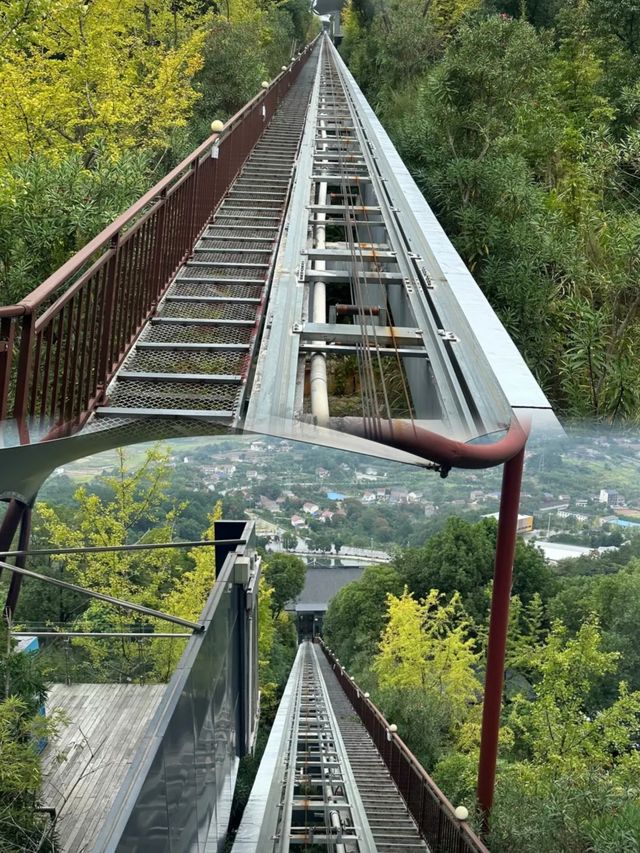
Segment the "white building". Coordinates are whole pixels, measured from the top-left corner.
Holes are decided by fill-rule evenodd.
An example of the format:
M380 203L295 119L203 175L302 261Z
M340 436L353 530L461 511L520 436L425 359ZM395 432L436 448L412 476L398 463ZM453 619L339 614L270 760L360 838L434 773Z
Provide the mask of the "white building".
M625 502L623 496L619 494L617 490L607 489L601 489L599 496L599 502L602 503L607 504L612 507L623 507Z

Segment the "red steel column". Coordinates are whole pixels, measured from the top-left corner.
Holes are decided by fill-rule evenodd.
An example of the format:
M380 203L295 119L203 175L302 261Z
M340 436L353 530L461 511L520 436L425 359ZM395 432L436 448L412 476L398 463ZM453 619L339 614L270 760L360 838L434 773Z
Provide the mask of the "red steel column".
M524 460L524 447L513 458L506 462L504 466L495 560L494 578L489 631L478 776L477 797L483 816L483 822L486 830L493 801L498 750L498 741L503 689L505 656L514 558L517 534L518 515Z

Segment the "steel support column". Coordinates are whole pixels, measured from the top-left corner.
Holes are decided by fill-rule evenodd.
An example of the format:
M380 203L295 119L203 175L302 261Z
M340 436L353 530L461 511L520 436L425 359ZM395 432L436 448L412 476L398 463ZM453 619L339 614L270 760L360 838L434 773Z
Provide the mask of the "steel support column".
M8 504L4 517L0 526L0 561L9 552L16 532L26 509L26 505L13 497ZM2 572L2 568L0 565L0 576Z
M24 569L26 562L31 531L32 511L32 507L26 507L22 515L20 527L20 531L18 543L18 549L21 553L15 558L15 563L16 567ZM15 571L12 575L4 609L4 615L8 622L11 623L17 606L22 582L22 575Z
M514 559L517 535L518 514L524 461L524 446L515 456L504 464L502 488L496 548L494 575L488 642L477 792L478 801L483 814L483 825L486 830L493 801L498 750L498 743L502 702L505 657Z

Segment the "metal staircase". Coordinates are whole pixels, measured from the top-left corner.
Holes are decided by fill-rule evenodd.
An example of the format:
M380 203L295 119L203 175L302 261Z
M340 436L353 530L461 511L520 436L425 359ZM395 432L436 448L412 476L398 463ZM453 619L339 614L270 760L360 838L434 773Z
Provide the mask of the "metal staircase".
M321 671L346 750L347 755L378 853L399 853L416 850L427 850L426 844L419 835L415 824L380 754L341 687L324 655L319 653L318 658Z
M95 411L98 419L135 417L208 418L231 424L237 421L255 348L259 343L262 321L300 141L317 64L312 60L307 64L259 142L182 267L110 387L107 402Z

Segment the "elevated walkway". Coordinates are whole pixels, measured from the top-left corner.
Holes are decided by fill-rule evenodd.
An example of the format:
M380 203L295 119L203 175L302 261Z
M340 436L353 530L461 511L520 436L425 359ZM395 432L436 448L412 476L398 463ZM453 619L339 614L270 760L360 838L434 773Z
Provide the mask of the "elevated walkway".
M377 852L382 853L400 853L418 850L427 850L426 844L419 834L416 826L381 756L342 688L325 656L319 651L318 662L338 724L346 751L371 830Z
M107 393L107 402L96 409L98 419L147 418L197 419L203 417L234 425L238 423L253 355L259 341L260 322L267 303L271 276L314 76L317 50L284 100L194 248L192 254L182 266Z
M378 711L322 645L306 641L301 644L268 741L244 815L232 849L233 853L281 853L294 849L326 850L341 853L409 853L420 850L435 853L489 853L464 822L457 820L452 807Z
M442 470L505 462L513 452L517 416L531 417L545 429L559 426L547 400L500 321L454 249L331 41L324 35L293 60L272 83L179 166L19 304L0 308L0 451L4 456L0 479L0 499L30 503L50 471L76 458L138 441L240 429L301 439Z

